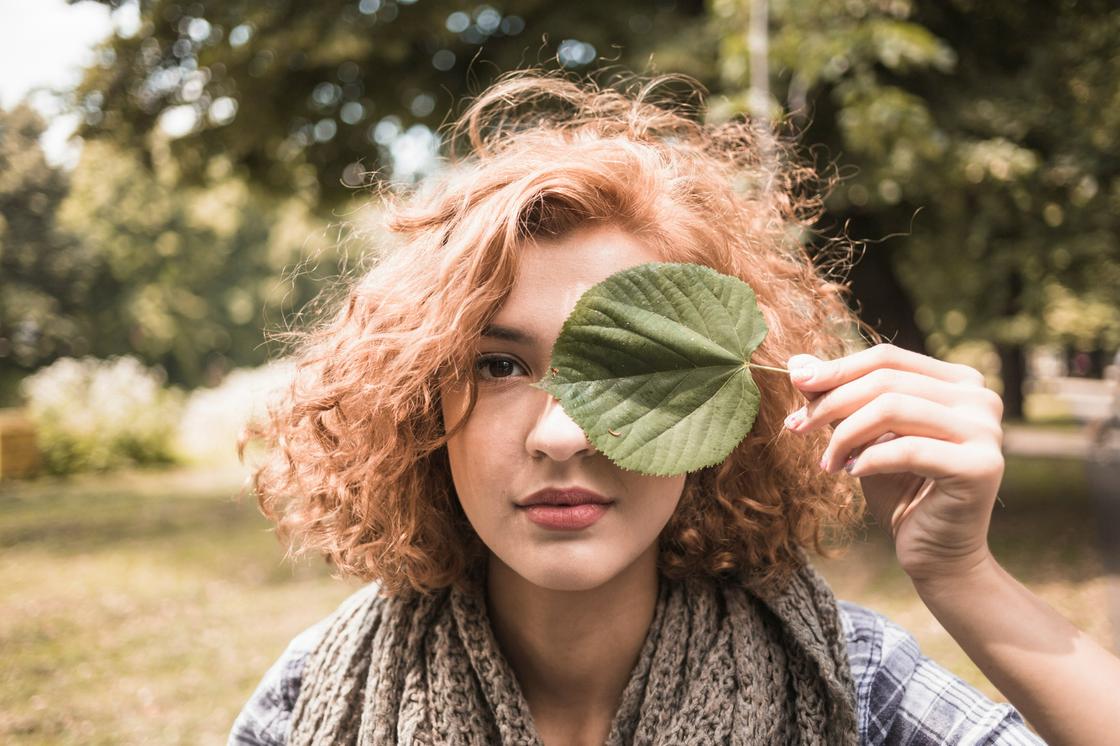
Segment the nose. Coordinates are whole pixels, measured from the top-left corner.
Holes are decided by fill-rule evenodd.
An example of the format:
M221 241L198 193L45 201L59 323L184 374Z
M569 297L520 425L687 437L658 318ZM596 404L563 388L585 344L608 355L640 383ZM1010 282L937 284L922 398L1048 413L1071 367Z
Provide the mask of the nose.
M592 454L595 450L583 431L568 415L555 397L544 393L546 401L540 416L528 434L526 441L527 451L533 456L544 455L555 461L565 461L575 456L584 456Z

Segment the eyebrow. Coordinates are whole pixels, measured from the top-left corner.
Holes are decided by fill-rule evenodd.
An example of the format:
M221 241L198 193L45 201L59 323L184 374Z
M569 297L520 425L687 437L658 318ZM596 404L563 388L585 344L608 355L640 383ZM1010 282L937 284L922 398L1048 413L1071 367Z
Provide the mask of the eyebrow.
M536 337L519 329L492 324L485 327L482 332L481 336L534 346L537 342Z

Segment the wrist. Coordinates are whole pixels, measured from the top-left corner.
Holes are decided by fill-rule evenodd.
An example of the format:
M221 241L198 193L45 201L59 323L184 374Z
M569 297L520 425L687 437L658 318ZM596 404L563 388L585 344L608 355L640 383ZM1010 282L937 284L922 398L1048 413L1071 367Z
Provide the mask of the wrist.
M970 594L990 583L998 577L1001 568L986 545L982 550L958 560L942 562L930 569L922 572L909 573L912 582L919 595L926 600L962 594Z

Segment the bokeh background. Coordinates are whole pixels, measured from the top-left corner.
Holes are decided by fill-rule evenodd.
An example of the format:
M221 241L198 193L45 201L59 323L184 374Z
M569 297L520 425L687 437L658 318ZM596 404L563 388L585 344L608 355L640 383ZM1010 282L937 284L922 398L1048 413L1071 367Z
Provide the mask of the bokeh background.
M773 123L832 187L809 250L822 255L841 230L857 242L850 266L823 263L821 270L849 280L860 315L900 347L975 366L1004 397L1007 473L992 524L992 550L1015 576L1113 651L1120 634L1120 12L1113 0L658 0L633 1L259 0L0 0L0 588L0 741L7 743L219 743L260 677L293 635L327 613L354 588L317 561L288 560L243 488L246 471L233 453L238 428L285 378L281 333L314 320L347 276L374 259L378 208L370 183L409 186L440 169L447 150L439 127L501 72L534 65L612 80L623 74L684 73L704 84L708 120L747 116ZM871 524L844 556L820 564L840 596L875 608L914 632L927 655L1003 700L922 605L896 564L885 532Z

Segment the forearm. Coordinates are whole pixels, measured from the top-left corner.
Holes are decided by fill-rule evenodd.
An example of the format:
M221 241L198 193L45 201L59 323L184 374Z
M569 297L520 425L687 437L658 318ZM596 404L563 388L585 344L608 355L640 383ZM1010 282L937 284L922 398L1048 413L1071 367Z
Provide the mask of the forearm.
M1003 569L990 555L966 579L915 581L915 587L924 603L977 666L1022 714L1049 744L1098 744L1112 742L1120 733L1120 660L1072 624Z

